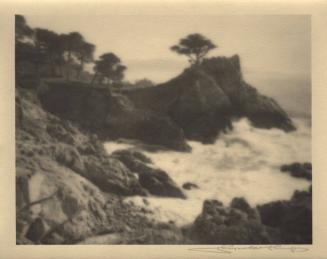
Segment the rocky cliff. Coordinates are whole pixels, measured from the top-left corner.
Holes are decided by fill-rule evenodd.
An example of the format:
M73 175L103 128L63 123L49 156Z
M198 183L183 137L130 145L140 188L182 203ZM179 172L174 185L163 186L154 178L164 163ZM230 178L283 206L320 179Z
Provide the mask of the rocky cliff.
M234 118L245 117L249 119L254 126L262 128L279 128L286 131L294 130L295 128L285 111L280 107L276 101L259 93L255 88L246 83L243 79L241 69L240 60L238 56L234 56L230 58L222 57L206 59L200 67L187 69L179 76L165 83L158 85L154 88L140 89L129 89L122 92L127 96L135 103L135 106L143 109L156 111L168 115L178 125L183 129L187 138L197 140L204 142L212 142L220 132L231 128L231 122Z
M229 206L224 206L220 201L214 200L206 200L203 204L202 212L196 219L192 226L185 231L193 242L203 244L299 244L312 244L312 194L311 187L309 191L296 191L290 201L277 201L261 205L256 208L251 208L244 198L234 198Z
M92 127L96 128L103 122L97 118L90 117L86 124L93 120L95 125L87 126L77 119L81 116L73 117L74 113L68 112L66 116L70 120L58 117L44 110L36 92L16 87L16 226L17 244L136 244L192 244L197 243L232 244L307 243L312 243L312 232L311 221L312 217L311 192L296 192L290 201L279 201L266 204L252 209L243 198L235 198L228 208L218 201L205 201L202 212L191 226L179 228L172 223L158 222L147 217L151 211L122 201L122 197L129 195L151 195L180 198L187 198L166 172L154 166L149 158L134 150L120 150L108 156L98 136L85 128ZM114 105L128 107L126 98L116 98L122 103Z
M168 148L183 151L190 150L185 141L183 130L166 115L161 113L136 107L129 99L122 95L112 93L108 89L102 88L93 88L86 84L78 82L47 82L38 89L38 95L44 109L64 119L76 122L84 128L95 133L103 140L122 138L137 139L149 144L164 146Z
M48 82L39 90L39 96L43 106L46 110L63 118L74 121L99 135L103 139L111 139L122 138L137 139L149 144L159 145L181 151L189 150L184 138L200 141L204 143L212 143L221 132L227 131L232 128L232 120L236 118L245 117L249 119L254 126L268 129L273 127L288 131L294 130L295 128L285 111L271 98L261 95L256 89L245 82L242 76L239 56L234 56L230 58L222 57L207 59L200 66L186 69L182 74L167 82L153 87L137 89L122 89L119 94L114 94L108 90L103 88L90 87L81 83Z
M140 160L140 155L135 152L121 152L113 156L108 155L97 135L79 127L76 123L60 118L43 110L35 92L16 87L16 202L17 244L31 243L46 244L76 243L90 236L106 233L124 233L124 243L128 241L134 234L142 232L142 228L151 228L151 235L156 239L157 231L163 227L147 220L143 212L138 211L135 206L123 204L120 198L129 195L154 195L184 198L183 192L165 172L151 165L146 157ZM99 122L98 118L94 118L94 123ZM165 226L168 232L171 226Z

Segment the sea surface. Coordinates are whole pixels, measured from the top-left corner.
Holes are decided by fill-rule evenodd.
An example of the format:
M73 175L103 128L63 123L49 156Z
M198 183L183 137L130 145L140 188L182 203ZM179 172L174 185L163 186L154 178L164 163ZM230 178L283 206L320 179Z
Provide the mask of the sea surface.
M277 200L290 199L295 190L307 190L312 182L306 180L292 177L285 173L280 172L280 165L295 162L311 162L311 120L308 116L299 118L292 118L298 130L290 133L286 133L278 129L260 129L252 127L247 119L243 119L233 122L234 128L230 133L220 135L214 144L205 145L197 142L189 141L188 143L192 148L192 153L185 153L170 151L165 151L154 153L142 151L153 160L155 166L166 171L180 188L186 182L192 182L199 186L199 189L183 190L188 199L147 197L148 205L144 205L143 198L138 196L128 198L124 200L152 210L154 214L148 214L157 220L165 222L174 221L178 226L189 224L201 213L203 201L207 199L216 199L228 205L234 197L244 197L253 206ZM134 146L109 141L105 146L108 153L121 149L129 148Z

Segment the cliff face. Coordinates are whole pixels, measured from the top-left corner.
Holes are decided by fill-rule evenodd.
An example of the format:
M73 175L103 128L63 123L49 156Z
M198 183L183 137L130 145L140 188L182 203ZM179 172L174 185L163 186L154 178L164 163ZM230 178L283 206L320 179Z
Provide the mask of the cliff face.
M87 237L103 232L119 232L121 227L125 228L130 222L130 228L139 231L148 224L143 213L138 216L134 213L136 208L121 204L119 196L134 195L146 196L150 194L161 196L184 198L183 193L166 172L149 165L146 158L138 160L135 151L131 157L113 156L108 155L98 137L78 127L70 121L58 117L45 111L42 107L35 93L31 90L25 90L18 87L16 91L16 179L17 243L34 243L51 244L74 243ZM100 121L98 116L94 116L94 127L98 127ZM161 188L153 192L154 185L148 183L154 183ZM137 163L137 168L130 167L132 163ZM142 168L142 176L141 173L135 169ZM125 216L121 217L122 211L126 212ZM73 113L64 113L71 117ZM117 211L117 215L113 212Z
M85 128L95 133L103 140L123 138L137 139L149 144L159 145L181 151L186 151L190 148L186 145L183 130L166 115L155 111L147 110L137 107L126 97L118 94L112 94L109 90L102 88L93 88L88 85L80 83L66 83L50 82L43 86L39 90L39 97L43 106L46 110L63 118L76 122Z
M45 109L63 118L75 121L99 135L103 139L109 139L124 138L137 139L149 144L160 145L173 149L183 151L189 150L184 138L200 141L204 143L212 143L221 132L231 129L233 118L247 117L254 126L262 128L279 128L286 131L294 130L295 128L285 111L273 99L260 94L256 89L245 82L242 76L239 56L234 56L230 58L220 57L205 60L200 67L187 69L179 76L165 83L153 87L138 89L123 89L120 94L114 94L105 89L95 88L79 83L65 83L51 82L41 89L39 96Z
M276 101L257 92L255 88L246 83L243 79L241 69L240 60L238 56L234 56L230 58L222 57L213 58L205 60L200 67L185 70L181 75L167 82L152 88L142 89L131 89L125 90L122 92L132 100L136 107L155 111L166 114L178 125L183 129L187 138L205 142L212 142L220 132L231 128L231 120L236 117L246 117L251 121L254 126L262 128L278 128L288 131L294 130L295 128L285 111L280 107Z

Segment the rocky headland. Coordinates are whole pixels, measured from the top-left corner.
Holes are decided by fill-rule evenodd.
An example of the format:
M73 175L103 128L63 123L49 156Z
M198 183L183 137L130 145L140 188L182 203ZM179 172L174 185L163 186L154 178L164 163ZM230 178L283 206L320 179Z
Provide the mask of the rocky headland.
M243 117L248 118L254 126L262 128L279 128L286 131L296 130L293 123L286 113L275 100L260 94L256 89L248 84L243 80L239 56L228 58L222 57L206 59L200 67L186 69L182 74L167 82L153 87L134 89L122 89L117 93L112 93L107 89L90 87L86 84L79 83L49 82L42 84L38 91L41 102L44 109L58 116L78 123L89 130L97 134L101 139L106 140L121 138L136 139L149 144L157 145L180 151L190 151L185 139L197 140L206 143L213 143L220 133L232 129L232 120Z
M218 201L204 201L203 210L192 226L176 227L174 223L164 223L151 220L146 215L153 212L123 202L123 197L137 195L146 196L153 195L163 197L187 198L182 189L170 178L168 173L154 166L149 158L135 150L119 150L110 155L104 150L103 142L122 138L142 141L146 144L181 151L190 151L187 138L211 144L220 133L232 129L232 120L242 117L248 118L254 126L264 128L279 128L286 131L295 130L294 125L285 112L273 99L264 96L242 79L239 56L228 58L214 58L205 60L199 68L186 69L182 74L166 83L144 89L122 90L118 93L78 82L46 81L35 87L27 89L21 80L16 87L16 230L18 244L130 244L134 243L149 244L209 244L236 244L311 243L311 192L296 192L291 200L265 204L257 208L251 208L243 198L235 198L228 208ZM184 189L198 188L189 183Z

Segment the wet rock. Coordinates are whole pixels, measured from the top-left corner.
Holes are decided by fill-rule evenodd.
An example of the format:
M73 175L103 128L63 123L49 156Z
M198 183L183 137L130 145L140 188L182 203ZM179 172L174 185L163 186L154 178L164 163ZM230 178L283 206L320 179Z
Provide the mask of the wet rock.
M205 59L197 69L187 69L180 75L164 83L152 88L123 90L123 93L131 99L137 108L154 111L166 114L174 120L184 131L187 138L192 139L206 143L212 143L221 132L226 132L232 128L231 121L234 118L245 117L249 119L254 126L267 129L274 128L279 128L286 131L291 131L295 129L294 125L286 113L275 100L266 96L260 94L256 89L245 82L242 75L240 60L239 56L236 55L229 58L225 57L216 57Z
M190 182L185 182L187 183L184 183L182 187L184 188L182 189L189 190L194 189L198 189L199 188L198 185L195 184Z
M138 151L131 149L125 149L123 150L119 150L115 151L113 155L119 157L119 159L123 161L127 166L136 166L137 162L141 162L145 164L152 164L152 160L148 157L146 156L142 153Z
M178 186L176 185L166 172L160 169L154 167L149 164L150 160L143 155L138 152L133 151L129 150L121 150L113 153L112 156L118 159L123 163L133 172L137 173L140 185L147 190L152 194L160 196L172 197L185 198L185 196Z
M123 163L116 159L112 158L106 158L101 164L96 157L88 157L84 160L85 166L85 170L82 175L87 178L92 182L97 185L100 189L106 192L110 192L122 195L146 195L146 191L142 188L136 175L127 167Z
M261 217L262 223L268 226L276 228L280 230L281 234L282 243L303 244L312 244L312 193L305 191L296 191L290 201L278 201L265 204L258 207Z
M191 228L189 234L191 239L195 242L203 244L268 244L273 242L266 229L257 218L253 217L253 209L250 208L245 200L240 197L232 202L233 207L224 207L222 203L216 200L206 200L203 205L202 213L198 216Z
M312 167L311 163L302 163L304 164L299 163L295 162L297 163L294 163L286 165L282 165L280 169L282 172L286 172L293 176L293 177L302 178L312 181Z
M233 199L230 205L231 208L233 208L237 209L246 213L249 219L254 220L260 221L260 216L257 210L250 207L250 206L246 200L243 197L239 198L238 199L237 197Z

